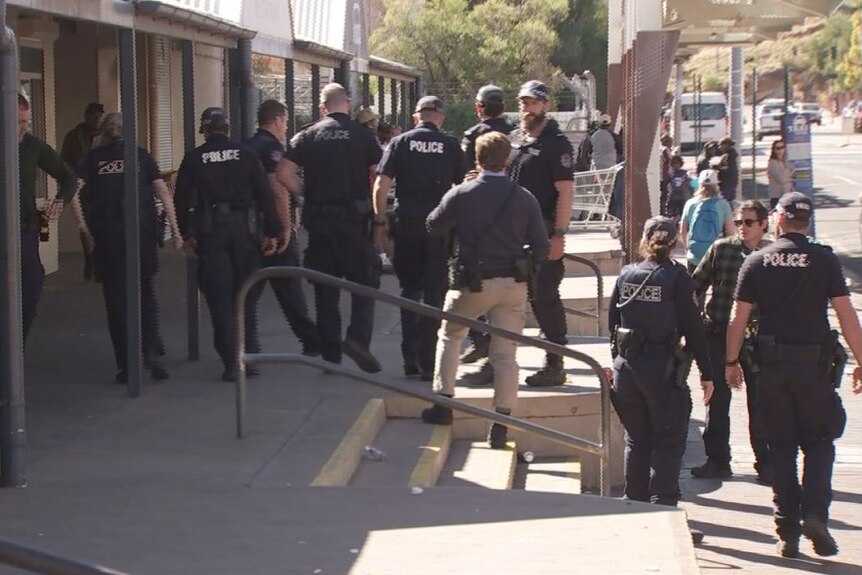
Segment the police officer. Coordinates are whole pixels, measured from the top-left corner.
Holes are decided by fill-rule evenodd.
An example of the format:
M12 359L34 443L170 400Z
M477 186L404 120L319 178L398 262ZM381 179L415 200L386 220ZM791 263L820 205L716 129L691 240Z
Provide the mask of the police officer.
M547 261L541 263L538 268L532 303L533 312L546 339L552 343L567 345L567 329L566 318L559 291L564 274L564 243L571 215L573 180L573 152L571 144L555 120L547 117L550 106L550 91L541 81L533 80L522 85L518 94L521 126L511 133L513 157L508 167L508 173L516 182L534 194L539 202L550 238L550 250ZM525 379L529 386L551 386L564 384L566 379L562 356L547 353L544 368Z
M613 339L613 404L625 429L625 498L673 506L677 505L680 495L678 478L685 448L691 405L690 393L686 380L690 364L682 359L678 346L681 335L685 337L687 347L694 355L701 375L704 403L708 403L713 391L708 350L705 335L693 297L693 286L685 268L671 259L671 252L676 243L677 226L672 219L656 216L645 223L641 246L642 262L625 266L616 283L611 297L608 320Z
M853 393L862 393L862 333L837 257L825 246L811 243L806 236L813 213L813 202L802 193L792 192L782 196L773 215L779 238L770 245L747 257L739 274L735 301L727 334L726 377L729 385L739 388L743 378L739 355L748 318L756 305L759 323L757 351L761 364L758 386L758 404L766 431L773 471L773 486L779 555L792 558L798 555L800 533L811 539L815 554L828 557L838 552L838 547L827 528L829 506L832 498L831 481L835 453L834 440L842 435L847 416L836 391L843 371L843 362L834 360L839 350L827 319L827 302L836 310L843 335L858 363L853 373ZM804 454L803 483L800 487L797 471L797 455L800 447Z
M284 155L282 140L286 132L288 119L286 106L277 100L266 100L258 108L258 131L246 143L260 158L275 197L276 206L284 230L282 250L262 258L261 267L301 266L299 246L291 211L291 194L276 176L277 167ZM301 280L297 278L274 278L269 281L283 314L302 345L303 353L310 356L320 355L319 337L316 325L309 317ZM254 326L249 331L255 335L249 349L256 350L260 348L257 331L257 303L266 284L262 282L255 286L249 296L255 311L251 319Z
M118 384L128 381L127 356L126 267L124 203L125 196L123 126L121 113L113 112L104 116L95 148L89 151L78 167L79 191L86 185L86 193L77 195L73 204L79 227L102 275L102 288L108 319L108 325L118 370L115 380ZM175 247L179 249L182 245L171 195L152 156L144 149L138 147L140 212L140 256L142 349L145 364L154 380L166 380L169 374L157 359L157 306L153 281L158 268L158 232L154 196L154 191L164 204Z
M514 128L503 115L505 110L504 93L497 85L485 85L478 90L475 99L475 110L480 122L476 124L464 132L461 142L462 149L466 155L470 169L477 169L475 147L476 140L482 135L491 132L498 132L508 135ZM472 363L488 356L490 337L484 333L470 330L469 335L472 344L461 357L462 363ZM477 374L469 374L462 379L462 383L473 384L491 383L493 379L493 369L490 363L485 363Z
M414 116L416 127L393 139L383 155L374 188L376 240L380 249L386 245L387 229L386 205L393 179L398 183L395 193L394 270L401 284L401 296L441 308L447 289L448 241L444 236L430 237L425 228L425 220L449 189L463 180L467 167L464 155L455 139L440 132L445 117L443 102L435 96L424 96L417 104ZM434 359L439 321L401 310L403 370L407 376L420 375L422 380L431 381L434 370Z
M202 113L200 131L206 139L205 143L186 154L179 169L175 197L179 229L186 244L188 253L199 258L199 283L209 306L213 327L215 348L224 365L223 381L235 381L238 375L235 316L235 301L238 290L247 277L258 268L261 248L268 254L278 250L278 237L283 237L283 228L276 210L273 194L257 155L246 146L228 139L229 125L224 109L211 106ZM262 212L263 246L259 245L257 214ZM247 318L253 311L251 301L247 300Z
M381 264L373 243L370 230L372 219L370 175L380 160L382 152L371 132L350 118L351 101L345 87L332 82L323 88L320 98L321 119L294 137L279 169L279 178L295 193L304 193L303 224L308 232L308 246L305 253L305 265L309 268L375 288L380 284ZM363 297L352 296L351 319L345 340L341 342L341 318L339 306L339 289L315 283L317 318L323 360L335 363L341 362L343 352L353 359L362 370L372 373L380 371L380 365L369 349L373 329L374 301ZM298 167L303 167L304 186L298 181Z
M42 293L44 284L44 272L39 253L39 236L42 219L55 219L65 200L69 200L75 193L75 175L73 171L49 145L29 132L32 113L30 103L24 95L18 94L19 173L21 226L20 230L21 250L22 308L22 330L25 344L37 312L38 303ZM54 200L47 203L44 212L37 210L36 197L37 168L42 170L57 181L58 191Z

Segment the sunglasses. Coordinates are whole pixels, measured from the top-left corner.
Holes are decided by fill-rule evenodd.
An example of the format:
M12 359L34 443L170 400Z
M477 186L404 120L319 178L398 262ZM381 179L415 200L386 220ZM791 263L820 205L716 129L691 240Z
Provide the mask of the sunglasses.
M758 223L763 221L759 219L741 219L739 220L732 220L736 227L740 227L744 224L747 227L751 227Z

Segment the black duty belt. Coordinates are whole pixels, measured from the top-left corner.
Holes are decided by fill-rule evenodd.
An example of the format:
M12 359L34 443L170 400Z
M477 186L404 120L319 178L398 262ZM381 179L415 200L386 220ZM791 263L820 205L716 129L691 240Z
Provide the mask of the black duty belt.
M224 215L239 212L246 212L250 209L248 205L234 204L227 202L219 202L211 205L211 210L213 214Z
M775 344L771 354L761 348L761 356L763 361L772 363L777 362L804 363L819 361L821 356L821 346L809 344Z

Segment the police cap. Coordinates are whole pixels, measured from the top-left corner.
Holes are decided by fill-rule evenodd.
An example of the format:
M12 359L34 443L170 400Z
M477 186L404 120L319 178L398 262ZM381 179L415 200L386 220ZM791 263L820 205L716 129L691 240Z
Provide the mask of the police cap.
M662 216L656 216L646 221L644 227L643 236L643 240L647 241L654 238L661 240L662 244L669 245L676 240L677 232L677 225L673 219Z
M201 122L200 129L201 133L223 129L227 129L229 125L227 115L224 109L217 107L209 107L202 112L200 122Z
M476 102L487 104L495 103L502 104L504 100L504 93L502 89L495 85L485 85L480 88L476 95Z
M415 110L415 114L424 111L429 111L444 112L444 105L441 99L431 94L420 99L417 104Z
M533 98L540 101L548 101L550 97L550 91L547 85L540 81L536 80L531 80L522 85L518 93L518 98Z
M781 196L776 207L776 211L788 218L799 221L809 221L813 211L813 203L809 197L799 192L790 192Z

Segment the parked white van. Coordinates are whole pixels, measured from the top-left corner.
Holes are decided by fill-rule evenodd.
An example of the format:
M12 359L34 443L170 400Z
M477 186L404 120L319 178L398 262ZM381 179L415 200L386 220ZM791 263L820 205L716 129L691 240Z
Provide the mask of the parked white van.
M695 103L695 93L683 93L680 98L680 146L683 151L695 150L696 144L696 129L699 125L701 130L700 139L700 146L712 140L718 141L727 136L729 129L729 120L727 102L725 94L720 92L702 92L699 101L699 105ZM673 132L673 123L671 123L672 136L676 136ZM672 109L672 114L676 113L676 109Z

